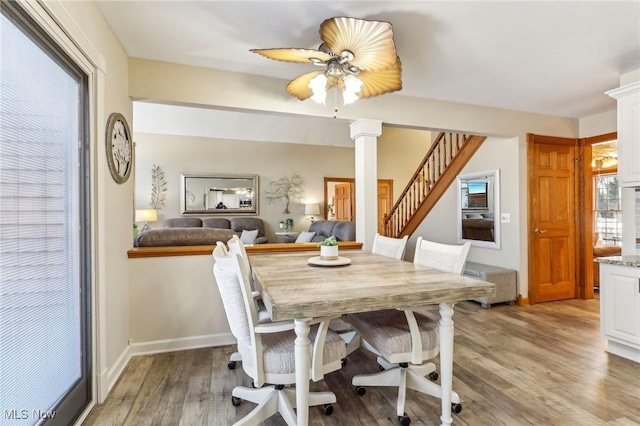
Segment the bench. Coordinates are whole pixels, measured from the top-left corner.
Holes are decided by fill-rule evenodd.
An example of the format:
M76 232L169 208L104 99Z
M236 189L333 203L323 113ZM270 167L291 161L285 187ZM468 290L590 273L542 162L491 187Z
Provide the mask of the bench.
M496 284L496 295L492 297L486 297L475 299L474 300L480 303L483 308L490 308L492 304L504 302L515 303L517 296L517 275L515 270L472 262L466 262L463 275L479 279Z

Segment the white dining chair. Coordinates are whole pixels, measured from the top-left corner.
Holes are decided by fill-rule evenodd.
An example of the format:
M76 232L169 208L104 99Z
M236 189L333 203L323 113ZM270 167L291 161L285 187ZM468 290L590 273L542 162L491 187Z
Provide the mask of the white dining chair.
M402 259L404 255L408 238L408 235L401 238L393 238L384 236L377 233L374 238L372 249L372 253L377 254L396 259Z
M412 421L405 412L405 402L408 388L439 398L442 394L440 386L434 382L438 377L435 364L427 361L439 355L439 326L437 321L412 309L396 310L392 309L347 315L343 317L354 329L360 337L360 346L378 355L377 360L383 371L377 373L357 375L353 377L352 382L358 394L363 396L366 392L364 386L389 386L398 387L397 414L400 425L407 426ZM459 246L453 246L435 243L418 238L413 263L424 265L447 272L461 274L469 251L470 242ZM462 408L458 394L451 392L452 412L459 413Z
M466 259L472 242L467 242L462 245L453 245L438 243L426 240L421 237L418 237L414 254L414 263L435 268L441 270L458 274L463 274Z
M256 304L258 318L258 322L262 324L264 323L271 322L270 315L263 302L261 296L254 283L249 260L244 244L238 236L235 235L227 242L228 252L235 255L239 255L246 271L248 271L248 277L254 300ZM233 352L230 357L227 365L229 369L235 369L238 362L243 361L240 352ZM223 245L221 249L225 249Z
M244 263L239 255L229 253L219 241L213 252L214 262L213 271L231 331L237 341L238 348L242 358L242 368L253 380L253 388L238 386L233 389L231 401L235 407L245 400L258 404L249 414L233 425L239 426L254 426L279 412L288 425L296 425L295 400L295 388L285 387L296 382L294 321L285 321L260 324L257 317L257 312ZM341 368L341 361L345 354L344 342L336 333L328 329L330 317L313 320L309 336L311 343L311 380L320 381L326 374ZM335 394L331 392L310 392L308 401L310 406L324 405L324 414L331 415L336 399Z

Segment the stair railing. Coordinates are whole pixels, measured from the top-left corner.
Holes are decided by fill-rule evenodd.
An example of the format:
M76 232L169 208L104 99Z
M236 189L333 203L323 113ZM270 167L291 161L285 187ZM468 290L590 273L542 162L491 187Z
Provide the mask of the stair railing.
M390 212L385 215L385 235L395 238L399 237L410 219L414 215L433 187L464 145L472 135L453 133L445 133L441 132L436 138L432 145Z

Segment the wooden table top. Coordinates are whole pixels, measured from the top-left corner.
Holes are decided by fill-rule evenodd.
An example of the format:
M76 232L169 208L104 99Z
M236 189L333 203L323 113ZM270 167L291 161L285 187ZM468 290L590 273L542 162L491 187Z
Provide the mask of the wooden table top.
M416 307L441 303L449 303L495 295L495 284L431 268L362 251L353 250L339 253L351 259L351 265L336 267L322 267L309 265L306 260L320 253L251 254L250 260L255 277L265 303L275 321L343 314L393 308Z

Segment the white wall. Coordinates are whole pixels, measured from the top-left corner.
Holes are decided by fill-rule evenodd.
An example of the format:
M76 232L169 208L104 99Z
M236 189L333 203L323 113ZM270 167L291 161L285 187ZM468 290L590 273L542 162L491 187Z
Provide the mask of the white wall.
M617 128L617 110L613 109L602 113L580 119L579 122L579 137L583 138L601 135L613 132L615 132Z
M519 142L517 138L506 139L490 137L483 144L460 173L466 174L494 169L500 169L500 205L501 213L510 213L510 223L500 223L501 229L501 249L491 249L472 246L468 258L471 261L518 270L519 293L527 298L528 288L522 277L522 263L518 251L521 241L519 231L520 227L526 227L526 223L521 223L520 218L523 208L526 212L526 205L519 204L520 192L518 181L527 177L521 173L518 167ZM457 230L459 226L457 216L457 188L455 181L445 193L410 239L407 246L407 259L413 259L413 254L417 237L421 236L426 239L444 243L457 244Z

